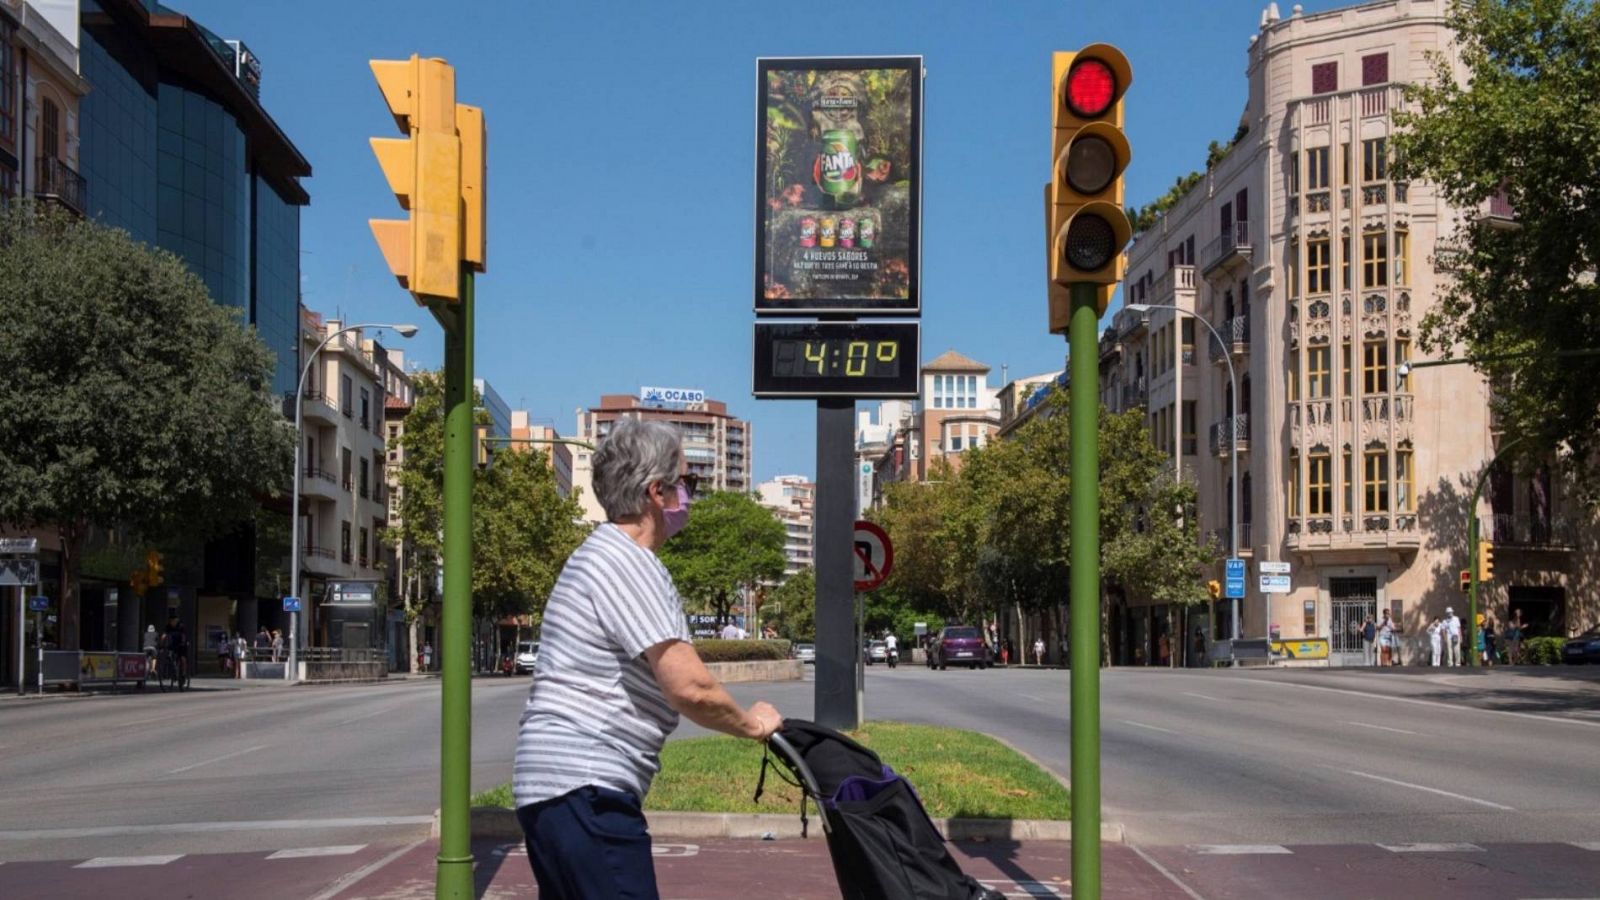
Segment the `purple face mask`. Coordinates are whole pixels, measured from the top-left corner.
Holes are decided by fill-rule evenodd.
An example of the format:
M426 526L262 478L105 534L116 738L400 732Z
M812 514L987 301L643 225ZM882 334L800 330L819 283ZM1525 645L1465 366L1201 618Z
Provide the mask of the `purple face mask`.
M688 524L690 500L687 489L680 483L677 487L677 496L678 502L676 508L662 510L666 537L670 539L682 530Z

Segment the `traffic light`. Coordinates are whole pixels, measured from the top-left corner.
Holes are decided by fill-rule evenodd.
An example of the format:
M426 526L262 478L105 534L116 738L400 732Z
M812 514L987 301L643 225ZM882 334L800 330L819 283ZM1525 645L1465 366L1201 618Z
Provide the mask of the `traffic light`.
M482 471L487 471L492 464L494 451L489 440L489 425L476 425L474 429L474 462L477 468Z
M1460 589L1463 593L1467 593L1470 589L1472 577L1471 570L1460 570Z
M1477 562L1479 583L1493 580L1494 548L1492 542L1480 540L1478 546L1478 557Z
M370 220L371 229L393 274L421 302L428 298L459 302L460 268L463 258L462 142L458 135L453 68L440 59L424 59L414 54L408 61L374 60L370 64L386 102L404 138L373 138L370 142L391 188L403 208L411 212L410 220ZM478 210L482 207L480 176ZM481 257L481 219L478 252ZM481 137L481 111L478 117Z
M1216 600L1220 599L1222 592L1222 586L1218 580L1213 579L1208 581L1206 587L1211 599Z
M1078 51L1054 53L1052 178L1046 189L1050 325L1052 332L1065 330L1068 318L1071 284L1098 284L1099 313L1103 315L1126 264L1122 251L1133 233L1123 206L1123 174L1131 157L1131 148L1123 130L1123 97L1132 79L1131 67L1122 51L1108 44L1092 44Z
M155 550L149 550L146 555L146 572L149 585L154 586L162 584L164 580L164 568L162 554Z
M460 189L462 208L462 258L478 273L486 271L486 212L487 192L486 127L481 107L456 104L456 128L461 146Z

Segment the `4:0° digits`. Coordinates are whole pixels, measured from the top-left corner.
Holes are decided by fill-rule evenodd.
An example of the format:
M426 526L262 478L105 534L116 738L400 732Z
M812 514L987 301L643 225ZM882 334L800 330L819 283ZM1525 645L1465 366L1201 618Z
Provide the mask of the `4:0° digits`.
M899 369L899 342L891 340L866 341L806 340L780 341L776 349L776 365L774 374L781 376L830 376L887 378L897 376Z

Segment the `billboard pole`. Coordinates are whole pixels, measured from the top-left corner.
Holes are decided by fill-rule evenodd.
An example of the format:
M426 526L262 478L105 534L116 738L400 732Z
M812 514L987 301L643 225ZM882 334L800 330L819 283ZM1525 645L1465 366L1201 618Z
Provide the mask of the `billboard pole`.
M856 632L851 539L854 521L853 484L854 456L853 452L854 400L846 398L817 399L817 468L815 589L816 593L816 667L814 709L816 723L839 730L858 729L857 680L859 649L853 647Z

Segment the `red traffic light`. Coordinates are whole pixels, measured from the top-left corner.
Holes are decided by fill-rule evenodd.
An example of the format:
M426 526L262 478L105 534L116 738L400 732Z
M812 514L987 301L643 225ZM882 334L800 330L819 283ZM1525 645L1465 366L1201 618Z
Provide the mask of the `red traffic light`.
M1460 570L1460 583L1462 592L1469 592L1471 581L1471 572L1468 570Z
M1066 78L1064 91L1066 104L1073 114L1082 118L1093 118L1104 114L1114 101L1117 95L1116 75L1110 65L1098 58L1090 57L1075 61L1069 70Z

